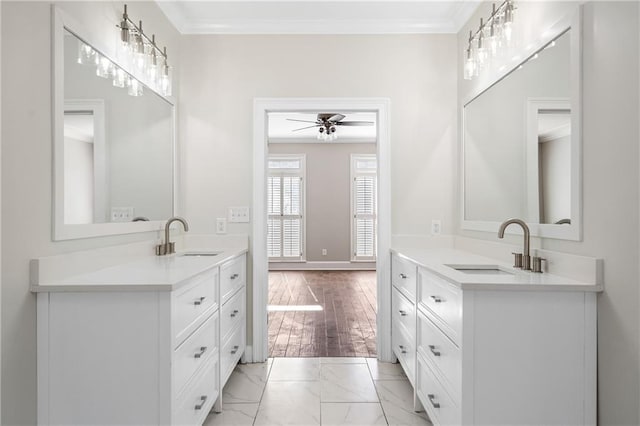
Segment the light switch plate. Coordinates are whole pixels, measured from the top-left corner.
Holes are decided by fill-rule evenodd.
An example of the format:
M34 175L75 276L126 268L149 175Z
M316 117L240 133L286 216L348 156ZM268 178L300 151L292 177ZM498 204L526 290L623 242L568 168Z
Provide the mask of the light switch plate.
M229 223L250 223L250 208L246 206L241 206L239 207L229 207L228 212Z
M227 231L227 222L226 218L216 218L216 233L219 234L225 234Z
M111 222L131 222L134 217L134 207L111 207Z

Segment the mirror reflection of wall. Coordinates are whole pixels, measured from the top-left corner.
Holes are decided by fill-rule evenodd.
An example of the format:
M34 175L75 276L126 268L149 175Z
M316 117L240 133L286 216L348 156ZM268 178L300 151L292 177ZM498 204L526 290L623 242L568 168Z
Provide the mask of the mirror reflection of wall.
M84 224L93 223L94 219L94 155L94 120L93 111L65 111L64 122L64 161L65 165L64 176L64 187L65 223L72 224Z
M64 224L83 224L113 222L129 222L140 216L153 220L163 220L173 215L173 106L150 89L145 88L140 96L131 96L126 88L117 87L113 78L114 70L104 73L104 69L96 66L95 61L79 61L79 53L87 52L86 44L69 31L65 31L64 42L64 97L65 101L64 132Z
M542 148L539 156L537 137L532 148L528 130L533 123L537 132L538 121L543 125L545 120L532 121L529 114L531 100L556 100L561 99L567 103L566 109L570 111L571 78L570 29L535 56L476 97L464 106L464 219L468 221L500 222L511 217L521 218L531 223L554 223L563 219L571 219L570 209L571 197L570 173L571 167L570 156L560 155L557 149ZM563 147L571 152L571 136L569 131ZM565 116L570 129L570 112ZM540 164L545 168L538 170Z
M540 223L555 224L571 224L571 177L570 173L571 155L571 110L560 110L548 109L538 111L538 129L539 193Z

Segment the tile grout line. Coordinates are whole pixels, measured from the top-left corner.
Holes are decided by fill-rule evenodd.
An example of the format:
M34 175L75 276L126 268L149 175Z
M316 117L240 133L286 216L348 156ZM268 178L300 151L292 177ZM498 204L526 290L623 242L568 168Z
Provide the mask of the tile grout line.
M386 411L382 403L382 401L380 397L380 394L376 385L376 380L374 380L371 368L367 362L366 364L371 378L373 382L375 391L378 398L378 401L385 420L386 424L389 425L389 422ZM377 359L376 357L376 361L377 363Z

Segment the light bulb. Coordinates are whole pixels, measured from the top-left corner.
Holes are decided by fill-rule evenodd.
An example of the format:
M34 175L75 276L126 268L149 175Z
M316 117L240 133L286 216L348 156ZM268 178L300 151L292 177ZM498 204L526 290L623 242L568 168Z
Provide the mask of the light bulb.
M475 74L476 64L472 54L471 47L469 46L466 50L466 56L464 68L464 78L467 80L471 80L474 76Z
M147 68L147 82L149 86L154 88L158 86L159 72L159 68L157 60L157 56L155 48L152 45L151 50L149 57L149 60Z
M160 90L163 96L171 96L172 92L172 76L171 67L167 65L166 59L162 69L162 73L160 79Z
M103 78L111 78L113 70L113 65L109 59L103 56L100 56L96 70L96 75Z
M127 82L127 75L124 70L120 68L116 68L113 74L113 86L121 88L124 88Z
M91 46L81 42L79 42L78 54L77 63L85 65L96 65L96 53Z
M505 22L503 25L503 31L504 37L507 42L508 46L509 45L512 39L512 34L513 30L512 26L512 22Z
M127 21L123 20L120 25L120 46L123 51L127 53L131 51L130 34L129 25Z
M143 87L141 83L136 79L132 77L130 77L128 81L128 94L135 97L140 96L143 94Z

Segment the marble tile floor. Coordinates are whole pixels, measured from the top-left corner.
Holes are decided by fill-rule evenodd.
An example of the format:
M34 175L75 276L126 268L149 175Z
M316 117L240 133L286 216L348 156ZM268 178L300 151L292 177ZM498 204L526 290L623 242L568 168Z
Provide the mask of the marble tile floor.
M413 390L400 365L380 362L374 358L270 358L267 362L259 364L238 364L223 391L223 413L210 413L204 426L267 426L290 425L302 426L325 425L431 425L425 413L414 413L413 408Z

